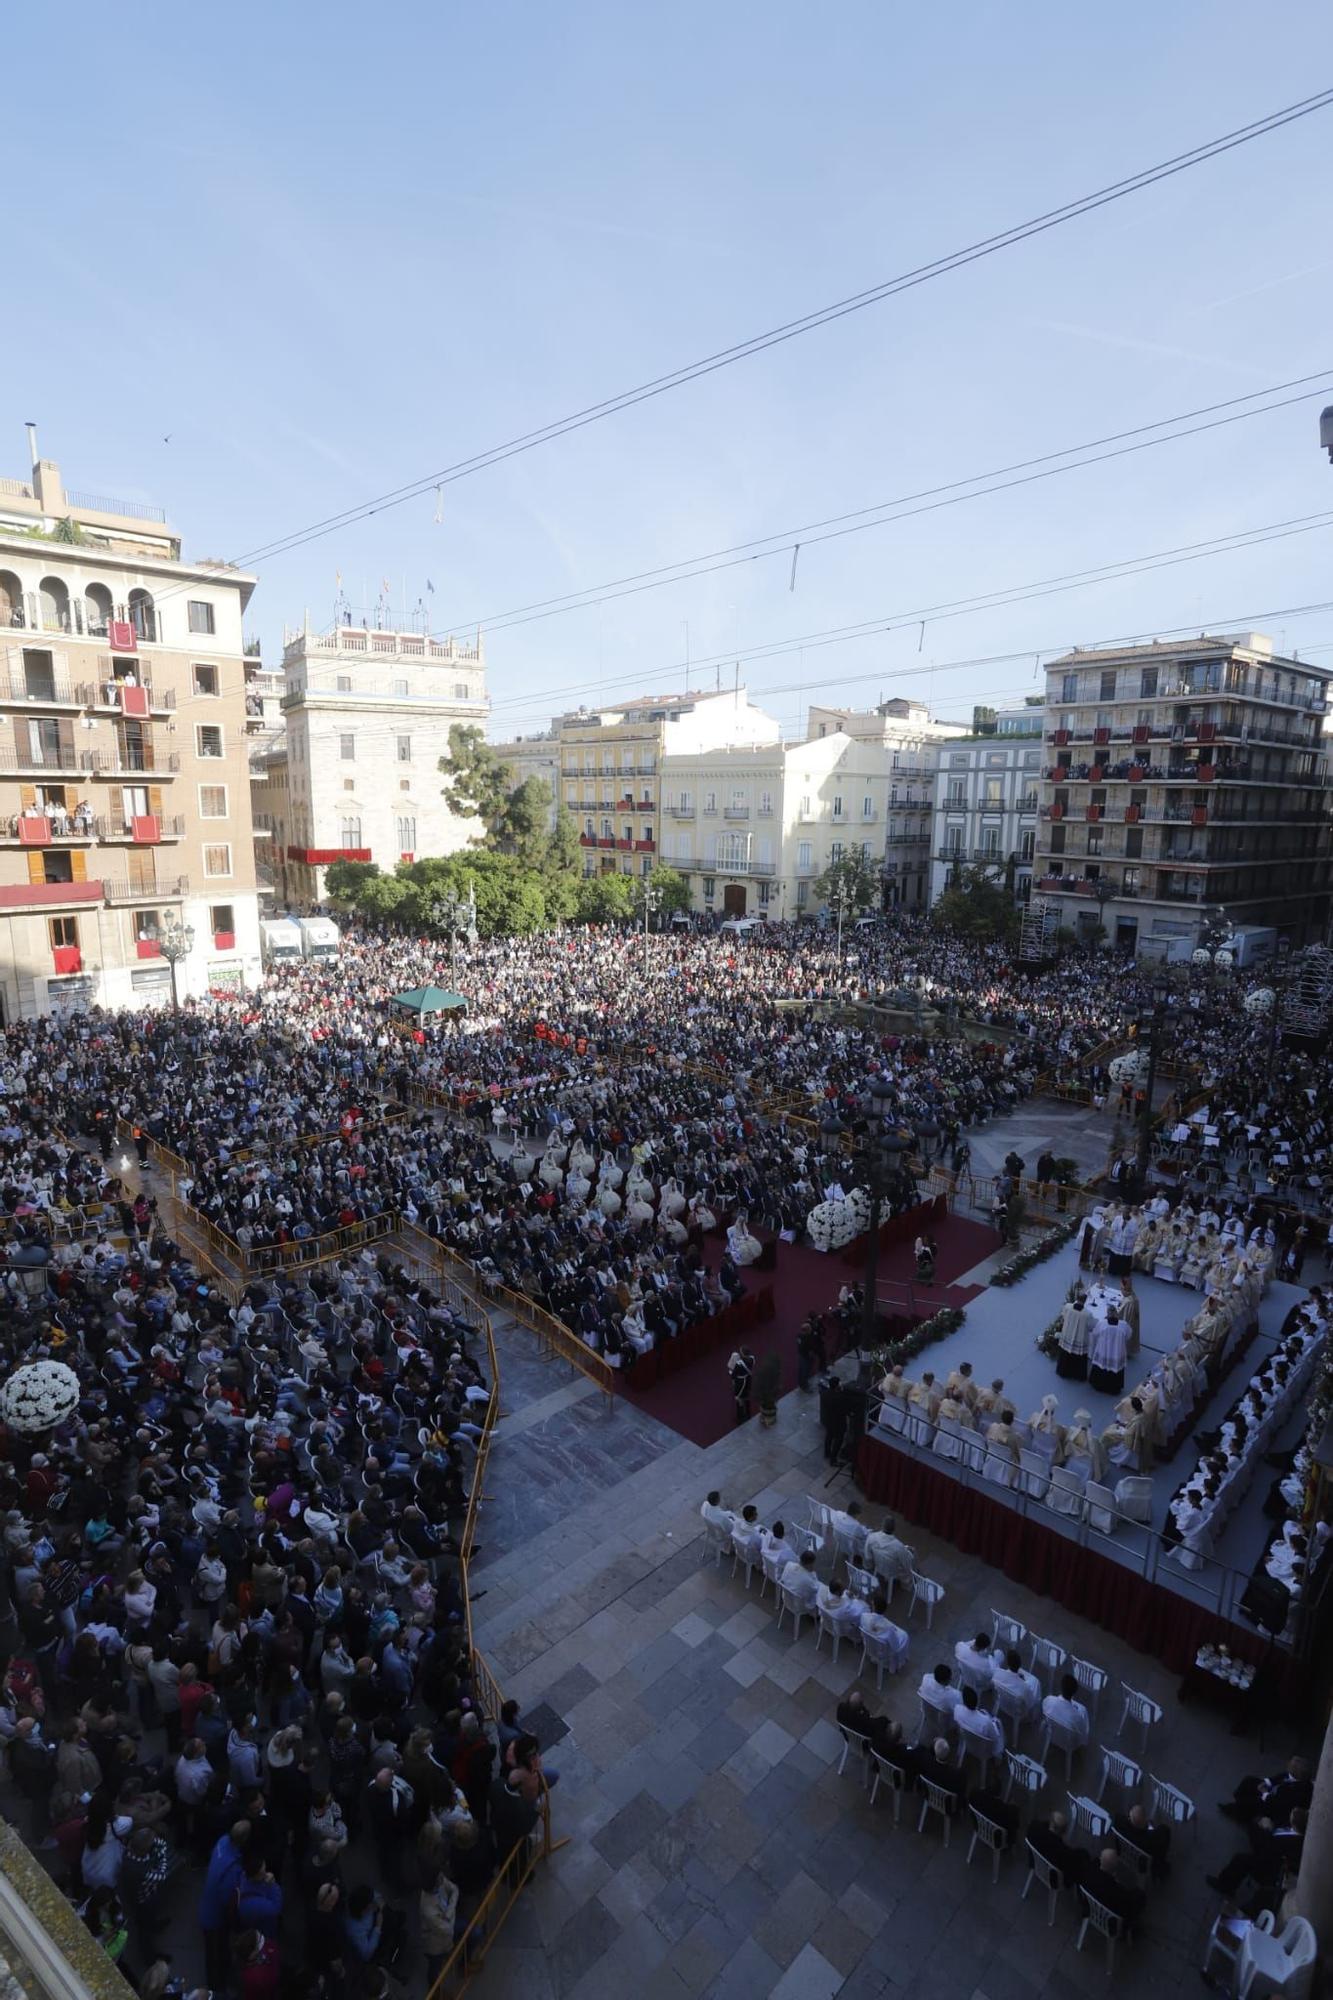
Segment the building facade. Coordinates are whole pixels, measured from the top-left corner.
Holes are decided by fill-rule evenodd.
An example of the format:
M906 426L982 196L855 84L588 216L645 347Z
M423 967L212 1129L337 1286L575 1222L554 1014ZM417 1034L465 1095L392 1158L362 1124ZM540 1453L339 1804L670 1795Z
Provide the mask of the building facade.
M1015 901L1025 905L1031 894L1041 778L1043 714L1042 696L1014 711L974 710L973 732L940 746L930 838L930 902L934 902L964 868L979 867L1012 883Z
M580 710L557 718L554 728L560 751L560 782L565 805L579 830L585 874L616 872L649 875L661 850L661 768L666 757L745 749L778 741L778 723L750 703L745 688L724 691L645 697L596 711Z
M0 1004L6 1017L154 1004L170 999L172 974L159 945L168 926L188 929L191 945L176 973L182 995L247 984L259 975L259 942L247 760L243 617L255 580L221 563L184 563L179 538L158 509L65 491L57 464L36 458L29 481L0 480L0 938Z
M553 830L561 795L561 757L559 741L553 730L542 735L492 744L492 749L509 767L516 787L534 778L547 785L551 795L549 826Z
M968 733L964 725L935 721L924 704L905 698L893 698L866 712L811 706L806 734L813 739L840 732L859 740L879 745L888 757L890 773L883 858L885 908L924 909L931 896L931 813L941 746Z
M1271 640L1253 633L1070 654L1047 665L1044 767L1037 853L1037 889L1059 910L1061 926L1079 932L1101 930L1124 950L1163 948L1174 938L1196 939L1220 913L1239 924L1273 925L1295 943L1324 935L1329 915L1331 824L1323 732L1331 671L1274 655Z
M720 916L756 916L778 922L822 913L814 883L830 864L859 847L877 868L882 859L891 782L889 755L881 745L837 732L798 744L667 755L662 762L663 816L662 862L688 878L694 910Z
M284 742L255 759L255 805L274 849L275 897L285 905L310 906L324 901L325 869L337 859L372 861L389 873L402 861L451 854L482 832L479 821L456 814L446 803L438 761L449 752L449 733L454 724L484 725L488 708L483 645L421 633L337 626L318 635L307 627L285 637Z

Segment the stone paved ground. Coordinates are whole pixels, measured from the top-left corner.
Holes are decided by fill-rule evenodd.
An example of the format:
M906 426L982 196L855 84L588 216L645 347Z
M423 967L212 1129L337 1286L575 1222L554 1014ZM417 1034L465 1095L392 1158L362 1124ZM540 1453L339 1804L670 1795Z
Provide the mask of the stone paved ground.
M826 1469L811 1400L788 1396L771 1432L752 1424L704 1451L569 1376L564 1364L536 1361L526 1333L499 1331L506 1409L491 1459L475 1608L479 1640L505 1688L542 1713L556 1769L555 1830L573 1839L540 1873L494 1948L479 1988L494 2000L654 2000L914 1996L916 2000L1013 2000L1039 1994L1057 2000L1104 1986L1101 1958L1075 1953L1072 1907L1050 1929L1039 1893L1021 1903L1022 1864L1009 1856L994 1886L984 1855L966 1867L966 1839L944 1851L937 1831L895 1825L884 1792L873 1812L854 1775L836 1776L835 1700L855 1675L846 1648L836 1668L807 1625L799 1643L776 1631L772 1609L704 1555L698 1502L716 1484L733 1505L754 1497L763 1516L804 1517L804 1494L823 1494ZM1246 1770L1276 1767L1297 1745L1281 1733L1260 1752L1208 1713L1177 1705L1175 1681L1158 1665L923 1532L912 1531L921 1567L948 1591L929 1637L915 1619L908 1672L886 1685L883 1706L912 1726L920 1674L1000 1609L1162 1700L1167 1713L1146 1765L1201 1802L1199 1837L1180 1836L1170 1885L1155 1891L1143 1935L1116 1968L1115 1990L1145 2000L1196 1987L1204 1937L1217 1902L1202 1882L1234 1849L1233 1830L1214 1808ZM1082 1788L1096 1784L1096 1759L1084 1759Z

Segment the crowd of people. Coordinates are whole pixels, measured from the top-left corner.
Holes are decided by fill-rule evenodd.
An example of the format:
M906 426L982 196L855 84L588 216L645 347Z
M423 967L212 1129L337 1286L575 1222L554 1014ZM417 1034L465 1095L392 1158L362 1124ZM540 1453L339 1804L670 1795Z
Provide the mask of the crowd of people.
M468 1311L379 1247L315 1258L317 1240L353 1223L401 1215L487 1280L528 1296L618 1366L726 1307L769 1238L793 1237L847 1174L839 1136L864 1132L886 1093L894 1117L958 1160L972 1129L1019 1103L1039 1074L1072 1069L1134 1021L1147 987L1078 959L1029 977L996 948L954 942L910 920L861 933L840 961L827 932L781 925L742 944L684 933L643 940L613 929L494 941L468 949L466 1020L439 1031L403 1027L392 996L443 974L436 942L348 933L339 959L272 969L258 992L190 1003L178 1023L153 1012L13 1022L0 1040L0 1218L7 1236L5 1364L56 1357L78 1375L79 1408L36 1443L11 1431L0 1471L0 1611L9 1632L0 1725L30 1835L51 1857L95 1932L152 1993L181 1981L267 2000L279 1941L293 1942L310 1992L356 1977L373 1996L389 1962L436 1965L539 1810L548 1778L520 1717L484 1714L468 1651L457 1540L491 1387ZM1277 1259L1301 1253L1244 1208L1202 1198L1110 1215L1105 1248L1132 1354L1134 1273L1181 1257L1173 1275L1206 1291L1180 1367L1206 1365ZM1022 1422L999 1381L888 1375L880 1391L1013 1457L1031 1447L1096 1479L1107 1463L1145 1470L1179 1401L1168 1356L1095 1436L1086 1410L1063 1422L1054 1396ZM1328 1064L1250 1061L1264 1028L1212 987L1192 994L1176 1030L1176 1059L1211 1079L1213 1116L1233 1137L1256 1124L1307 1173L1319 1173L1330 1093ZM799 1601L897 1671L908 1650L886 1587L911 1554L890 1527L869 1537L851 1507L834 1527L886 1586L868 1597L817 1576L781 1525L732 1524ZM182 1209L234 1246L244 1288L224 1291L187 1260L130 1156L174 1155ZM198 1962L161 1970L159 1946L185 1870L197 1870ZM1268 1559L1298 1582L1302 1551L1285 1528ZM956 1702L983 1732L996 1722L972 1686ZM250 1276L259 1252L290 1249L277 1269ZM902 1167L892 1203L907 1207L918 1184ZM837 1002L890 1005L894 1026ZM807 1330L804 1385L818 1360L817 1330Z
M538 1746L513 1707L486 1714L469 1650L459 1549L478 1444L492 1404L484 1351L466 1306L381 1250L251 1282L234 1302L187 1261L149 1205L126 1200L96 1154L58 1136L78 1103L79 1063L45 1061L40 1039L21 1031L9 1037L10 1086L1 1136L7 1211L30 1245L67 1201L98 1219L53 1241L44 1299L15 1284L2 1333L7 1370L56 1360L77 1378L77 1404L36 1437L11 1426L0 1435L0 1621L4 1634L0 1713L10 1811L65 1886L93 1934L146 1995L224 1990L258 2000L283 1992L383 1994L389 1974L430 1982L485 1893L537 1823L547 1783Z

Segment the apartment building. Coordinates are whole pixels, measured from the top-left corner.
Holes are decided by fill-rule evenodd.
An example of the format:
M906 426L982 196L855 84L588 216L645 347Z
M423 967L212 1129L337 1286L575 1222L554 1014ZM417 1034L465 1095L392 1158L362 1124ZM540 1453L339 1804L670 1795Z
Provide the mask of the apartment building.
M285 905L309 906L324 901L326 868L337 860L373 861L388 873L402 861L454 853L482 831L479 821L456 814L447 804L438 760L449 752L449 729L458 722L482 727L488 710L483 645L424 633L340 625L316 634L308 624L284 636L284 739L255 757L254 805L271 850L275 897Z
M189 931L189 948L176 973L182 995L244 985L260 973L247 762L243 619L255 579L217 561L184 563L179 538L156 507L65 490L58 464L39 458L31 431L31 478L0 480L0 951L0 1013L5 1019L162 1003L171 997L171 972L160 946L167 927Z
M889 755L881 745L837 732L796 744L666 755L662 760L663 820L662 862L688 877L694 909L725 916L753 915L777 921L821 913L813 882L832 863L859 846L877 867L882 859L891 782Z
M1332 671L1276 655L1268 638L1248 633L1072 653L1047 664L1044 754L1035 888L1059 910L1061 925L1082 933L1101 931L1128 952L1198 935L1220 911L1234 922L1274 925L1295 943L1324 936L1330 908L1331 828L1323 733Z
M930 838L930 902L934 902L964 868L981 867L1012 882L1015 902L1025 905L1031 896L1041 774L1044 697L1039 695L1020 708L1008 710L974 709L972 731L940 747Z
M776 721L751 704L743 686L729 690L648 696L594 711L583 709L558 717L553 725L560 752L560 781L564 802L579 829L585 874L615 872L649 875L660 850L660 774L665 758L746 750L758 744L776 744L780 733Z
M806 734L813 739L841 732L859 741L878 744L889 758L890 789L887 803L883 863L886 908L923 909L930 898L931 812L941 745L967 734L966 725L935 721L924 704L908 698L892 698L868 712L811 706Z
M547 785L551 795L549 825L553 829L561 795L561 753L557 736L553 730L536 736L515 738L491 746L497 756L503 759L511 771L514 785L518 786L534 778Z

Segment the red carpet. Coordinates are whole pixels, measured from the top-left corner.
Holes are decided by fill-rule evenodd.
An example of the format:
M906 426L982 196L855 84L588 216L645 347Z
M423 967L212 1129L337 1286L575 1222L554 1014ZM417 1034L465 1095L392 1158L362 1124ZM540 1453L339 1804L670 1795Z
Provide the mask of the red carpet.
M757 1359L772 1350L781 1355L783 1395L797 1386L796 1333L810 1312L834 1307L841 1287L857 1281L860 1274L843 1264L838 1254L824 1255L805 1246L779 1243L776 1270L748 1270L742 1273L748 1292L772 1286L776 1311L774 1319L751 1330L746 1337ZM947 1214L935 1231L937 1246L937 1284L921 1288L914 1284L915 1257L910 1240L881 1250L877 1272L881 1310L922 1320L943 1305L964 1306L983 1288L950 1284L950 1279L976 1265L1000 1244L998 1233L974 1221ZM619 1393L691 1442L707 1447L733 1428L734 1406L726 1367L733 1346L724 1345L646 1389L623 1384ZM717 1264L722 1250L719 1238L705 1244L710 1263Z

